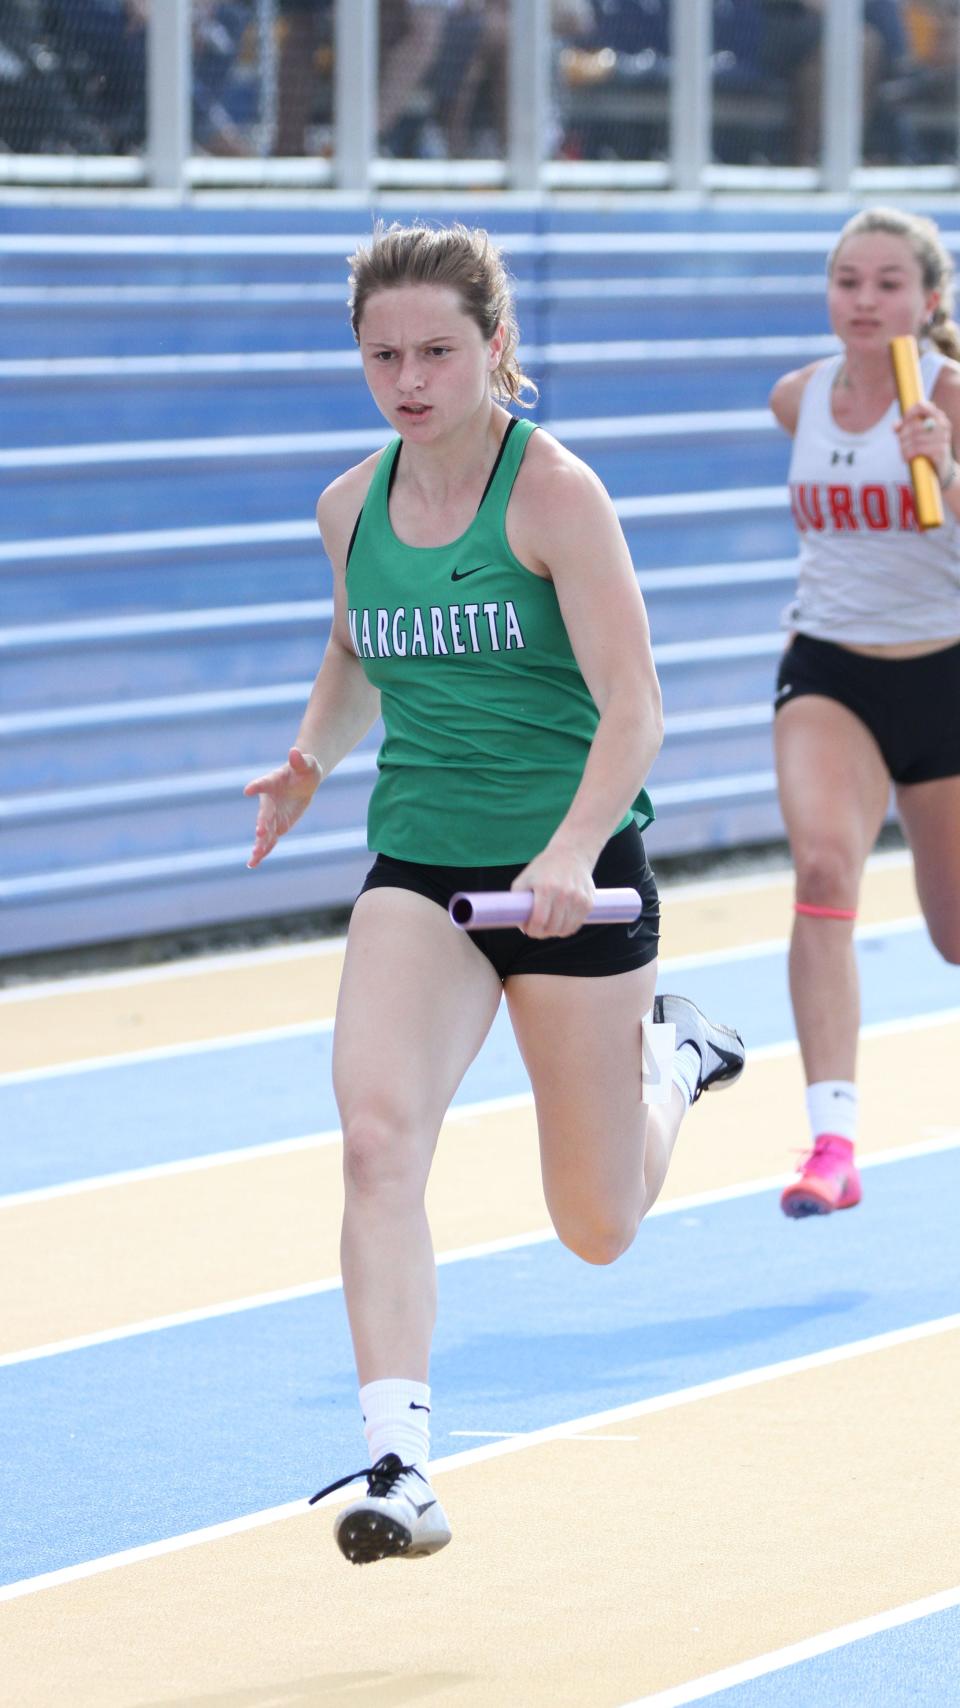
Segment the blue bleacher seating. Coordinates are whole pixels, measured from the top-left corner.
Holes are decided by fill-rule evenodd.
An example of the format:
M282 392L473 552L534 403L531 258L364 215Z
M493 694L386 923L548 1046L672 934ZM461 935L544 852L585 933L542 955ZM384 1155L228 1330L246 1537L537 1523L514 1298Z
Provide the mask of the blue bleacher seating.
M240 794L245 777L282 757L293 733L330 624L330 573L312 518L321 485L386 438L364 388L345 315L345 254L370 229L370 209L41 205L18 201L3 209L0 255L0 955L349 903L365 871L364 809L374 773L375 733L324 786L311 812L257 874L245 869L255 809ZM648 841L655 856L766 839L781 834L771 766L769 700L795 549L784 487L788 448L765 408L775 375L832 347L823 307L822 262L838 220L832 211L663 207L470 208L500 236L517 279L525 359L542 386L537 416L596 467L614 495L648 604L665 699L667 738L650 784L661 813Z

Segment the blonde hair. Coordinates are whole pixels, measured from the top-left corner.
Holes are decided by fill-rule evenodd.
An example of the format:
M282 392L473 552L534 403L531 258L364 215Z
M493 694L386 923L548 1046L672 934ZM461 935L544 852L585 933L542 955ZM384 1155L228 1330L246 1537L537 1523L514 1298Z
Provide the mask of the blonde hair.
M444 286L456 291L464 313L474 321L485 341L491 340L500 324L506 329L501 359L491 378L494 396L522 407L532 407L538 396L537 386L522 372L517 355L519 334L509 277L501 257L487 232L456 223L448 227L385 225L378 220L369 244L360 246L350 258L350 317L355 338L359 341L359 328L368 297L378 291L416 284ZM531 393L528 403L523 393Z
M848 238L878 232L906 240L920 268L924 291L938 291L939 301L921 332L945 355L960 361L960 329L952 318L954 307L954 265L934 221L922 216L891 208L878 206L861 211L848 221L829 255L827 266L828 279L832 275L842 247Z

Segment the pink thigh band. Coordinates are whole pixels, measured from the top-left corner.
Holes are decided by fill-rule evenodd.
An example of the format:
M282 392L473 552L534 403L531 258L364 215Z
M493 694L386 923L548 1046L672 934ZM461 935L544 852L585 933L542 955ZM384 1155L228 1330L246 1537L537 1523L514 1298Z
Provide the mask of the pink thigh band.
M856 909L840 909L797 902L795 906L795 912L800 915L814 918L849 921L856 918Z

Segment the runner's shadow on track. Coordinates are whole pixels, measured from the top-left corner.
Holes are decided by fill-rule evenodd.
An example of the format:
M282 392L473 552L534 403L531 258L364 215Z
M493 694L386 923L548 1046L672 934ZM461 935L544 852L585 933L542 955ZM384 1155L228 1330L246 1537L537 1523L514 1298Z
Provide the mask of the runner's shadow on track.
M717 1314L651 1320L640 1313L636 1320L606 1329L601 1322L580 1332L564 1331L562 1304L555 1310L552 1324L541 1326L536 1334L499 1332L471 1337L453 1346L437 1347L432 1362L435 1391L469 1398L470 1411L492 1399L515 1404L519 1398L517 1372L535 1373L538 1394L593 1387L608 1405L621 1389L630 1400L644 1397L637 1384L652 1394L737 1373L753 1366L753 1359L730 1357L738 1348L766 1347L772 1363L828 1349L834 1338L822 1330L810 1334L811 1324L859 1310L872 1297L868 1291L851 1289L824 1293L804 1302L746 1306Z
M359 1708L402 1708L434 1698L477 1680L471 1674L431 1673L414 1676L371 1671L337 1673L250 1687L241 1686L209 1694L155 1698L139 1702L135 1708L311 1708L315 1705L355 1705Z

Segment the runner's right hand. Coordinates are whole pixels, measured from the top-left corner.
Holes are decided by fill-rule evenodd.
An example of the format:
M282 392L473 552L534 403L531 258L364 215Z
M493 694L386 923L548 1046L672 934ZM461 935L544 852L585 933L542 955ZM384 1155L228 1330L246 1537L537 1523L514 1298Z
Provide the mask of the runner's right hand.
M251 870L259 865L275 846L279 838L297 822L310 802L322 776L321 766L314 756L292 746L286 764L249 782L243 791L246 796L259 795L259 805L254 844L248 866Z

